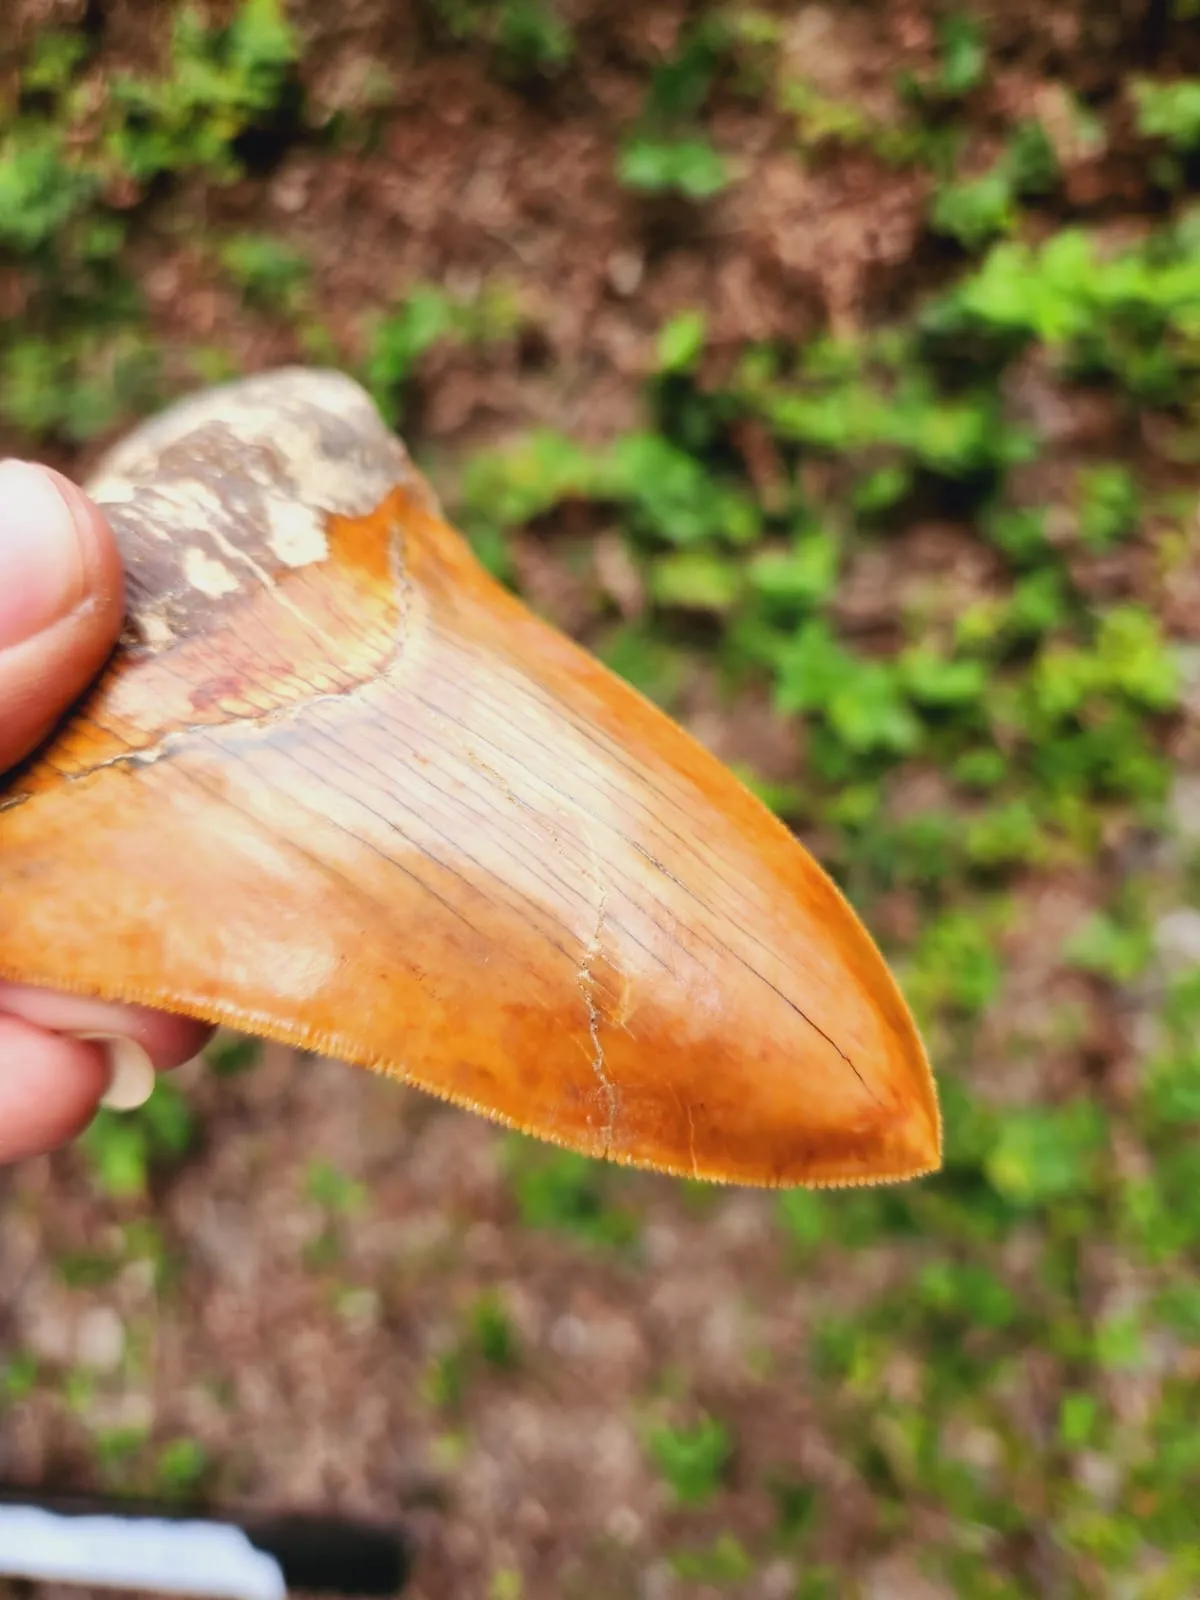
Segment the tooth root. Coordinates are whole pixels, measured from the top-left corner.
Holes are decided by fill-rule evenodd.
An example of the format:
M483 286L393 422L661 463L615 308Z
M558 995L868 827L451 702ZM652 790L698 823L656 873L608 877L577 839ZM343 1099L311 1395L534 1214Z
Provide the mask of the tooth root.
M828 878L771 814L678 727L492 583L419 491L396 487L372 513L328 518L323 563L238 590L210 629L188 595L183 637L119 670L82 717L0 803L0 975L164 1006L341 1056L591 1155L693 1176L753 1184L848 1183L912 1177L938 1165L941 1135L934 1086L915 1026L877 949ZM330 687L305 691L318 662Z

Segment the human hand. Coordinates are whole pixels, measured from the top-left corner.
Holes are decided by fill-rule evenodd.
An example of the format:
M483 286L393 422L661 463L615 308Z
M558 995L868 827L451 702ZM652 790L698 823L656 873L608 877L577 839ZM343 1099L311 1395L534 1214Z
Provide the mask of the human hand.
M116 544L99 511L78 488L52 470L17 461L0 461L0 774L35 747L100 670L119 633L123 615L123 582ZM0 1163L47 1151L79 1133L102 1103L121 1109L141 1104L152 1090L154 1071L175 1067L196 1054L212 1031L188 1020L140 1007L114 1005L0 981ZM103 907L96 907L98 933L103 928Z

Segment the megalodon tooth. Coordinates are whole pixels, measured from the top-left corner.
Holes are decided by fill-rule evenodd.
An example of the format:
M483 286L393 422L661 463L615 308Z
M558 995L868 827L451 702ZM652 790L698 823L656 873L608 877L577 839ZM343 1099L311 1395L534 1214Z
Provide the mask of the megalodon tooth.
M882 955L828 875L770 811L686 732L583 650L535 616L480 567L364 391L339 373L287 368L200 393L138 428L103 460L87 487L114 527L128 571L128 626L100 681L32 761L0 784L0 978L151 1005L343 1058L587 1155L690 1177L760 1185L830 1185L913 1178L939 1166L941 1134L935 1086L916 1026Z

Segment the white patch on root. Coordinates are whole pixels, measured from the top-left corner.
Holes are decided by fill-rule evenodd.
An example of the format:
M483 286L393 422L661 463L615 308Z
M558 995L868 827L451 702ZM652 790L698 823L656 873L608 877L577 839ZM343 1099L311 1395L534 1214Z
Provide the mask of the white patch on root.
M224 563L210 556L198 547L191 547L185 552L184 575L189 585L208 597L218 600L240 589L239 579Z
M184 398L135 430L103 457L87 487L89 494L113 505L141 497L145 483L155 481L163 453L199 429L216 424L247 446L247 460L262 449L282 463L282 476L255 476L262 487L278 491L285 484L294 500L323 512L359 517L372 513L395 484L412 479L404 449L382 420L369 396L357 383L340 373L318 369L286 368L237 380ZM338 419L353 430L359 447L344 454L332 454L323 442L321 416Z
M329 546L321 516L311 507L298 501L290 501L274 496L267 501L267 512L270 526L269 543L274 554L287 567L297 569L328 560Z

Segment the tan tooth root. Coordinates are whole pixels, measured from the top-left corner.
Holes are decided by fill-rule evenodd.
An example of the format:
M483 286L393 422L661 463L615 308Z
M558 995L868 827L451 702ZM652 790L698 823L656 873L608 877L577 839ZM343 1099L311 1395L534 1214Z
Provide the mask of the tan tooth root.
M131 577L127 636L95 691L34 762L0 786L0 977L150 1004L337 1055L588 1154L691 1176L751 1184L839 1184L914 1177L939 1165L940 1129L935 1088L916 1028L882 957L834 885L784 827L696 742L583 651L534 617L482 571L360 389L335 374L287 370L204 394L140 429L106 461L92 486L116 527Z

